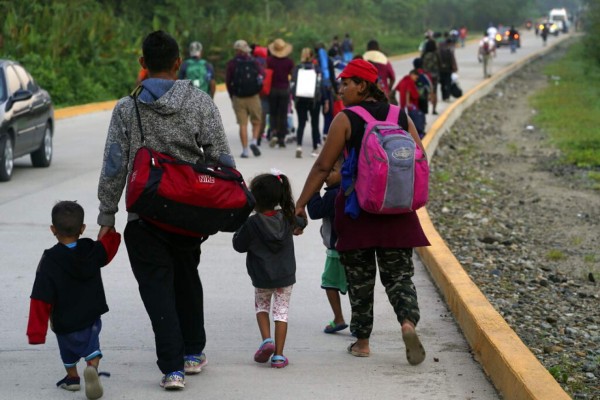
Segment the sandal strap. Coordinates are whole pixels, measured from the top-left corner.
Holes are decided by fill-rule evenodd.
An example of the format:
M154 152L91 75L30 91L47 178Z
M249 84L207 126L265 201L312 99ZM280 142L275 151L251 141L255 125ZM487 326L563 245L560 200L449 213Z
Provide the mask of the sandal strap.
M277 362L284 362L286 361L286 357L282 355L276 355L271 357L271 362L279 363Z

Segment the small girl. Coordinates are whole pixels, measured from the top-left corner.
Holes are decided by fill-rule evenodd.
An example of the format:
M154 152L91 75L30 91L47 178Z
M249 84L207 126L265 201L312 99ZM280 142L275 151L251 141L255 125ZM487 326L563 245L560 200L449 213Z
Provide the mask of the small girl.
M287 330L288 310L293 285L296 281L295 274L296 268L293 238L293 233L296 228L303 228L302 221L296 222L294 202L288 177L280 173L262 174L254 178L250 184L250 189L256 201L255 212L233 236L233 248L240 253L247 252L246 265L255 290L255 306L257 322L263 340L254 356L255 362L266 363L270 358L272 368L283 368L288 365L288 360L283 354ZM271 307L273 301L273 318L275 325L275 341L271 338L269 312Z

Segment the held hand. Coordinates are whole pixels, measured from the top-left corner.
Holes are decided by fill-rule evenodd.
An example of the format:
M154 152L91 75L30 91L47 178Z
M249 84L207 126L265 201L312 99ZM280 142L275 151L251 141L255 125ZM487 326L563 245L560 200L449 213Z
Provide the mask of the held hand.
M295 228L293 234L297 236L302 234L304 229L307 225L308 224L308 220L304 207L296 207L296 209L295 213L297 221L301 221L303 222L302 224L298 224Z
M106 234L114 230L114 227L110 226L101 226L101 228L98 234L98 235L97 239L99 240L100 239Z

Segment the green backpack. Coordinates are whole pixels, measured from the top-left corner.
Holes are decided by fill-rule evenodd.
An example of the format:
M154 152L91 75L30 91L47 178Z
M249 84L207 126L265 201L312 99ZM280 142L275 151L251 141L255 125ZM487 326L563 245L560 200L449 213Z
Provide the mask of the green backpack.
M191 80L194 86L207 93L209 92L208 68L205 60L201 59L200 60L194 59L187 59L186 79Z

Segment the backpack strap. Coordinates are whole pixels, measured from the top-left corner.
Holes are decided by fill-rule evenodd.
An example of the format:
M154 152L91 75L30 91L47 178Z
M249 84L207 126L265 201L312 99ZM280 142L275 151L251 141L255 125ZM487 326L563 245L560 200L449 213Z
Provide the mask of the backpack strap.
M398 124L399 118L400 108L401 107L390 104L388 114L386 118L386 122L394 124Z
M364 120L367 124L376 120L366 109L361 106L353 106L346 109L353 112L356 114Z

